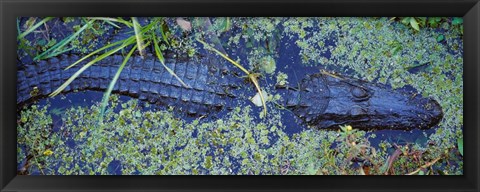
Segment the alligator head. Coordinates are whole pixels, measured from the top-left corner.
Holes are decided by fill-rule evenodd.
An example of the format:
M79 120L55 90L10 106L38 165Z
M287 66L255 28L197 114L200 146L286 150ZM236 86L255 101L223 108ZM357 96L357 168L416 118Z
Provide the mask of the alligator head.
M286 105L300 118L308 125L312 127L332 129L339 128L339 125L349 125L359 129L396 129L400 130L421 129L428 129L436 125L442 119L443 115L441 107L435 100L415 95L407 94L397 90L393 90L384 85L377 84L351 78L323 73L313 75L303 80L299 89L294 91L290 91L289 96L294 98L288 98Z

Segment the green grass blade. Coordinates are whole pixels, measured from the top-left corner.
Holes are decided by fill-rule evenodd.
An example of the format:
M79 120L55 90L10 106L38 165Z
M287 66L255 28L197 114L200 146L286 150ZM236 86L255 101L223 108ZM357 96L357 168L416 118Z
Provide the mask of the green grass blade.
M114 20L122 23L126 25L131 28L132 26L133 28L133 23L129 21L127 21L120 17L119 17Z
M17 23L16 21L17 27L17 34L19 34L20 36L21 32L20 27L20 22L19 18L16 19Z
M142 33L144 33L149 30L151 30L158 27L159 25L160 20L155 20L153 21L147 25L143 27L142 28Z
M197 38L196 40L203 44L206 47L211 50L212 50L219 55L225 59L233 64L240 69L245 73L248 75L251 73L242 66L236 62L234 61L224 54L211 46L205 42Z
M101 51L114 46L122 44L125 44L132 41L135 37L133 36L130 37L124 40L118 41L114 43L107 45L101 48L96 50L80 59L74 63L68 66L66 69L68 69L76 65L82 61L96 54Z
M157 38L155 34L153 33L152 32L152 36L154 43L154 49L157 56L161 63L164 64L164 59L163 54L162 54L158 45L158 42L156 38ZM167 66L166 68L168 68Z
M126 43L101 55L88 63L81 68L74 74L64 83L62 85L49 95L51 97L58 95L62 91L75 79L84 71L89 67L98 61L99 61L105 58L129 45L135 43L133 42L129 43Z
M122 28L120 27L114 23L110 21L106 20L104 21L109 24L118 29Z
M130 18L132 19L134 29L135 33L136 41L137 41L137 45L139 52L142 57L143 58L145 54L144 46L143 37L141 30L142 27L141 26L138 22L137 18L135 17Z
M34 60L38 60L48 58L54 56L59 53L59 50L69 43L83 31L95 21L93 20L91 20L83 26L80 30L75 33L64 39L41 54L35 57Z
M229 58L228 56L219 51L213 47L209 45L205 42L197 38L196 40L203 44L208 49L212 50L216 53L230 62L247 74L249 78L254 84L260 96L264 110L264 114L266 115L267 113L267 109L265 99L258 82L257 77L256 75L252 74L238 63Z
M231 27L231 24L230 17L227 17L226 20L226 24L224 30L224 32L228 31Z
M170 46L170 44L166 35L164 31L162 26L160 27L159 28L159 29L164 41L165 41L168 46Z
M157 56L160 61L160 62L166 70L180 82L184 87L189 88L190 88L187 84L182 81L174 72L174 71L169 68L169 67L165 65L164 60L164 58L162 54L158 45L158 43L156 39L156 36L153 32L152 35L154 42L154 46L155 52Z
M135 45L124 59L124 60L120 66L112 80L109 85L109 86L104 95L101 103L100 114L100 122L102 122L106 107L108 103L109 98L114 87L124 67L137 47L137 45Z
M86 17L89 19L97 20L101 20L106 22L111 23L111 25L118 27L116 28L121 28L117 25L112 23L113 22L121 23L129 27L131 27L134 25L130 22L126 21L122 19L111 18L105 17Z
M45 18L38 23L28 29L17 37L17 39L20 39L24 37L32 32L43 24L52 19L54 18L52 17L47 17Z

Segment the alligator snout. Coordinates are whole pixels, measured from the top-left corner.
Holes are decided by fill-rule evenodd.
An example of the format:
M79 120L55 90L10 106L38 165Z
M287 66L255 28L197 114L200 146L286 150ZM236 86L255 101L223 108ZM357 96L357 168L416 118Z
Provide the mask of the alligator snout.
M430 98L418 98L420 99L411 101L412 105L414 103L420 103L420 104L417 109L416 113L418 114L419 118L422 118L425 122L423 126L421 122L421 125L417 128L423 129L427 129L434 126L438 124L443 117L443 112L442 108L439 103L435 100Z
M355 128L368 130L389 129L405 130L418 129L428 129L433 127L438 124L443 117L443 112L441 107L438 102L430 98L425 98L419 95L415 95L407 94L401 91L394 90L384 85L364 81L342 76L323 74L316 74L305 79L302 83L301 90L296 93L290 93L289 95L297 95L298 100L287 99L287 106L300 118L309 126L324 129L337 129L342 125L350 125Z

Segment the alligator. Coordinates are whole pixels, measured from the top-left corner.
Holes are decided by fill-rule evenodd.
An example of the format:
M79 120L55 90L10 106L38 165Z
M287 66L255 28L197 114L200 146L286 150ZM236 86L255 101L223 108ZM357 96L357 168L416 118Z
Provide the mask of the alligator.
M443 116L442 108L436 100L417 95L413 95L397 90L393 90L385 85L361 80L346 76L323 73L309 75L299 82L297 87L277 86L274 91L283 96L280 104L297 116L306 126L322 129L338 129L340 125L350 125L356 128L369 130L388 129L406 130L417 129L428 129L437 125ZM220 112L233 107L246 95L253 95L255 91L252 84L240 77L238 70L219 67L230 65L217 57L209 56L187 58L170 53L165 56L165 64L175 72L189 87L184 86L165 69L154 55L148 54L144 56L132 56L128 61L113 89L114 93L124 94L145 101L163 106L172 106L185 114L192 116L213 116ZM17 76L17 105L22 106L39 97L45 97L57 88L78 70L82 63L65 71L65 68L82 57L75 54L65 54L30 64L23 64L19 60ZM112 55L100 61L86 70L62 92L66 93L75 90L106 90L124 57L120 55Z

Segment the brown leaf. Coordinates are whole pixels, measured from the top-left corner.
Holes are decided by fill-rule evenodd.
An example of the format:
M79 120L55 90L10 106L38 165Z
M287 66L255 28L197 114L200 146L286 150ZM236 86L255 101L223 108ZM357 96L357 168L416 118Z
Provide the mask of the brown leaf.
M365 174L366 175L370 175L370 167L368 166L363 166L362 168Z
M192 29L192 27L191 22L187 21L182 18L178 17L177 19L176 17L176 21L177 23L180 27L181 28L185 31L191 31Z
M385 175L387 175L393 164L396 159L403 153L400 149L396 149L392 155L388 158L387 163L387 165L388 163L387 168L385 172Z

